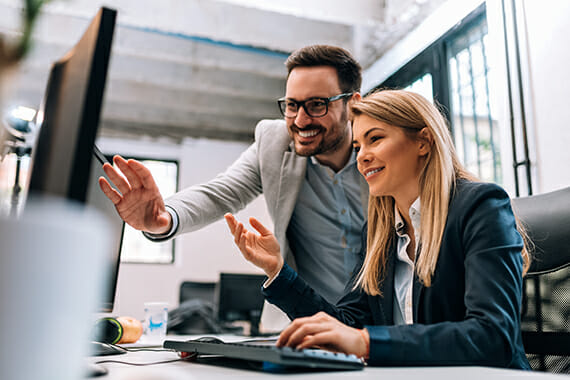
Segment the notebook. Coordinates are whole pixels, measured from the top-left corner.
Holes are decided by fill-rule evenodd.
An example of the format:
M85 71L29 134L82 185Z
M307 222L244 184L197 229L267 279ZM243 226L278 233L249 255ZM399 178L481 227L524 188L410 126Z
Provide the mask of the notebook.
M163 347L177 351L195 353L199 355L218 355L230 358L258 362L270 363L287 367L303 367L313 369L342 370L358 370L363 369L365 363L362 359L355 356L318 349L306 349L298 350L287 347L276 347L273 341L268 344L257 341L247 342L227 342L214 338L200 338L200 339L184 341L166 340Z

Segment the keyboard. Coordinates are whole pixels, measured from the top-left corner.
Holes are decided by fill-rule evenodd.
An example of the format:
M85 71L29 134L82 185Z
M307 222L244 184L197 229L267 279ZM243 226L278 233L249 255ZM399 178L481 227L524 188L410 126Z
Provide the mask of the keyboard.
M269 345L265 344L248 343L197 340L181 341L166 340L163 344L164 348L172 349L181 352L197 353L199 355L219 355L230 358L237 359L242 359L247 361L266 362L289 367L302 367L316 369L357 370L363 369L365 362L360 358L354 355L349 355L341 353L334 353L329 351L318 349L305 349L299 350L286 347L278 347L273 344Z

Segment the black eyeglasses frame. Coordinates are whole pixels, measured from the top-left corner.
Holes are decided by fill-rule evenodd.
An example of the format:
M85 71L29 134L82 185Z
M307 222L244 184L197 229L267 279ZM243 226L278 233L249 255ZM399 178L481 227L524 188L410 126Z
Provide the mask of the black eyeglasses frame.
M303 101L297 101L293 99L289 99L285 97L283 97L277 100L278 106L281 113L284 117L291 118L296 117L301 106L307 115L315 118L324 116L328 113L329 105L332 102L352 96L355 93L351 92L348 93L344 93L333 96L327 98L315 97L310 98ZM323 114L317 115L312 115L306 107L306 102L318 100L325 102L325 110ZM287 101L292 102L296 104L297 108L297 112L293 115L286 115L286 107L285 102Z

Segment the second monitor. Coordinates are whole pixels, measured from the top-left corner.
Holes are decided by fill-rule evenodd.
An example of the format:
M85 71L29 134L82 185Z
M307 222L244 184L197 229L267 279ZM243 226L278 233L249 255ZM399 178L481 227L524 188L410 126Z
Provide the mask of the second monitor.
M217 293L218 320L222 323L238 321L248 321L251 325L250 335L254 336L259 334L259 323L264 302L264 298L261 292L262 285L267 278L265 275L251 274L221 273L218 286Z

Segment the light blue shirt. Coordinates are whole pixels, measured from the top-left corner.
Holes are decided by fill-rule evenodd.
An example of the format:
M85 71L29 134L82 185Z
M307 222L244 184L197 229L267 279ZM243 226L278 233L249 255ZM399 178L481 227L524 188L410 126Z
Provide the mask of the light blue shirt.
M397 258L395 262L394 275L394 287L393 316L394 324L413 324L413 283L415 264L409 257L407 253L407 248L411 241L409 235L404 232L405 223L403 219L398 211L395 205L395 226L397 237ZM409 212L414 234L416 244L414 257L417 258L417 254L419 245L420 227L420 201L418 197L411 206Z
M329 302L334 303L343 295L345 286L354 269L358 252L361 248L361 232L365 217L361 199L361 175L356 168L356 157L353 152L349 161L343 169L336 173L328 167L320 164L313 156L307 162L307 171L287 232L291 248L295 256L299 275Z

